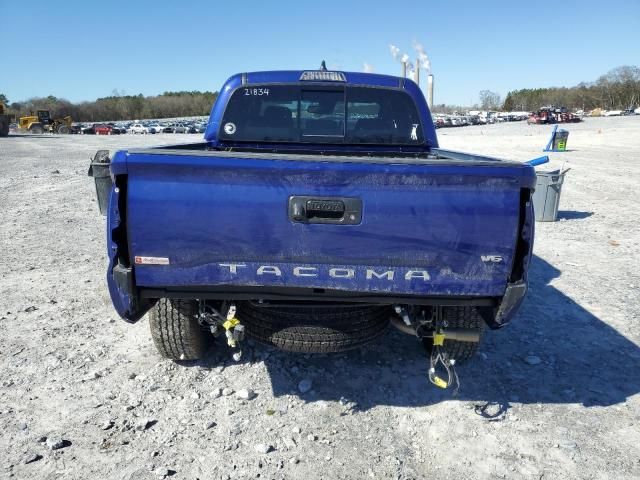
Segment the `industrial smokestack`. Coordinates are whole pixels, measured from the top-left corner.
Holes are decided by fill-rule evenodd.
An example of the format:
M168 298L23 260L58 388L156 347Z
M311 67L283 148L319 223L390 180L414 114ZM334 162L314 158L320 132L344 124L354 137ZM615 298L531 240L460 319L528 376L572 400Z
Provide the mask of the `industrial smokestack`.
M418 58L416 62L416 67L414 75L414 80L419 87L420 84L420 67L421 69L420 59Z
M407 74L408 70L410 72L413 68L413 64L410 62L409 57L407 54L403 54L400 60L402 64L402 74L403 78L407 78Z
M430 73L427 78L427 102L430 110L431 109L433 108L433 98L434 80L434 76Z

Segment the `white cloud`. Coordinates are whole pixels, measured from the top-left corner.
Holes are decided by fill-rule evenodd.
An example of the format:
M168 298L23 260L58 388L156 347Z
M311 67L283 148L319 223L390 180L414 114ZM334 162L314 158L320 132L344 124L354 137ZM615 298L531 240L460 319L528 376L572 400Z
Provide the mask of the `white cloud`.
M400 53L400 49L396 46L392 44L390 44L389 47L391 54L392 55L394 59L398 59L398 57Z
M430 60L427 55L422 44L414 40L413 45L414 50L418 53L418 61L417 68L422 68L429 71L431 68L431 64Z

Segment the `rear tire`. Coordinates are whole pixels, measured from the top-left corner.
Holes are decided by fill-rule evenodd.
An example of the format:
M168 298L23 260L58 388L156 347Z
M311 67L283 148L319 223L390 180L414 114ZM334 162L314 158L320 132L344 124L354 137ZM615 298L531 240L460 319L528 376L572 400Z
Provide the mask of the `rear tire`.
M0 121L0 137L7 137L9 133L9 124L8 122Z
M474 329L479 331L481 341L485 322L478 308L474 307L443 307L443 323L446 322L443 328L455 328ZM479 348L480 342L464 342L449 340L445 339L442 349L452 358L458 363L463 362L473 357L477 352ZM433 348L433 338L423 338L423 344L429 355Z
M198 304L194 301L164 298L159 300L154 308L150 311L149 321L152 338L158 351L163 357L174 360L196 360L204 357L214 338L202 328L197 320Z
M65 125L59 127L57 133L60 134L69 134L70 132L70 128Z
M44 132L44 130L42 126L40 125L33 125L29 130L30 133L35 134L43 134Z
M303 306L296 308L260 307L246 301L238 305L238 317L245 326L247 335L261 343L272 345L284 351L310 353L340 352L360 347L383 335L388 328L391 312L388 307L354 306L337 307Z

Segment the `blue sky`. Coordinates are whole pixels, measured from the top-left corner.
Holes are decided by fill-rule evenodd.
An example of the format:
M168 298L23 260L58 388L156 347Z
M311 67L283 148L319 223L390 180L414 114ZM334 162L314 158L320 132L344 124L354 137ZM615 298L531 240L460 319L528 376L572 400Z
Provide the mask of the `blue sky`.
M640 65L640 0L485 1L351 1L347 0L238 2L137 0L81 1L36 1L0 0L0 23L4 45L0 52L0 89L12 102L50 94L74 101L89 100L110 95L114 89L131 94L155 95L168 90L217 90L232 73L255 70L316 68L322 59L335 68L362 71L365 61L378 73L399 74L401 65L390 55L389 44L395 44L413 60L417 57L412 45L415 40L423 44L436 78L435 103L466 104L477 102L479 90L490 89L504 95L511 89L540 86L569 86L594 79L618 65Z

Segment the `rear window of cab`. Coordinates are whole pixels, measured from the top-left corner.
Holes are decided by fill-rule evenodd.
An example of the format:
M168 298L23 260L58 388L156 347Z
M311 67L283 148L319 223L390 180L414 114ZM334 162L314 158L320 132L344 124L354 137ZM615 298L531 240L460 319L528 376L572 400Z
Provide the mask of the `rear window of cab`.
M238 142L315 143L400 145L424 145L423 127L412 98L405 91L387 88L310 85L266 85L242 86L233 92L223 115L218 138L223 141Z

